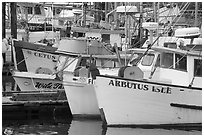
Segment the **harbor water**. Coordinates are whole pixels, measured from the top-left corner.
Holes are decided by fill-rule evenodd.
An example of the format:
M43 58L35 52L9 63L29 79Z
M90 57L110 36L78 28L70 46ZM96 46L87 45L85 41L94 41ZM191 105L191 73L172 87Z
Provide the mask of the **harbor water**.
M100 119L87 119L83 118L77 119L72 119L71 116L67 112L68 108L64 107L64 108L58 111L58 113L52 113L49 111L44 110L39 113L35 110L30 110L34 113L30 114L25 114L17 112L5 111L2 112L2 134L25 135L202 135L202 129L201 125L194 127L185 127L185 126L178 128L170 127L162 127L156 128L151 126L145 127L134 127L129 128L121 127L105 127ZM16 89L15 83L12 77L2 75L2 86L3 92L9 92Z

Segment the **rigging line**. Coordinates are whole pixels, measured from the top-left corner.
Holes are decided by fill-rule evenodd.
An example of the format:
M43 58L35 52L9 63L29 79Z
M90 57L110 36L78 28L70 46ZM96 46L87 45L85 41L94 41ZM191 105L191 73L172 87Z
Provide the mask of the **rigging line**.
M31 81L35 90L38 91L43 92L41 91L43 90L39 89L36 88L34 83L35 83L32 77L31 76Z
M25 58L19 62L18 61L17 66L27 59L29 57L27 57Z
M184 54L179 60L174 63L169 67L168 68L169 70L172 66L173 68L173 65L178 63L191 51L197 46L195 44L191 49Z
M103 47L109 52L112 54L116 54L113 52L107 47L103 44L101 44L102 46ZM108 45L107 43L106 45Z
M108 63L114 60L112 59L108 59L110 60L106 60L108 61L102 65L101 68L102 68ZM110 66L109 68L111 68Z
M146 51L145 52L138 60L136 64L136 66L139 62L148 52L155 43L161 36L161 33L154 41L153 43L148 46ZM165 28L164 32L167 31L167 33L170 27L171 27L173 23L173 21L167 26L169 27ZM189 4L188 2L185 6L189 5ZM173 20L176 18L175 16ZM173 25L174 27L175 25L176 24ZM168 29L167 30L167 28L168 28Z
M165 28L163 33L165 34L165 33L168 33L169 29L171 26L174 27L175 25L181 17L181 15L175 23L174 25L173 22L177 18L175 16L174 19L172 21L168 26ZM181 12L184 12L184 10L186 10L188 7L190 3L187 3L181 10ZM185 8L187 8L185 9ZM182 13L181 13L182 14ZM184 13L183 13L184 14ZM173 25L172 24L173 24Z
M69 64L67 64L68 63L68 59L70 58L67 56L66 59L63 65L62 69L59 70L51 75L54 75L65 70L64 69L66 69L69 65L71 65L76 59L80 58L80 56L73 59ZM66 64L67 64L67 65Z

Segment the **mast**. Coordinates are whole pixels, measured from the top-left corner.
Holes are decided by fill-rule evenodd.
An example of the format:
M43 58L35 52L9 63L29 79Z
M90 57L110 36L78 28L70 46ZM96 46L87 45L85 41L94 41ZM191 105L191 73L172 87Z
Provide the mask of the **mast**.
M127 30L127 23L128 19L127 21L127 15L126 10L127 12L127 6L126 8L127 4L125 1L125 67L127 65L126 52L128 44L127 43L127 33L128 35Z
M17 22L16 7L16 2L12 2L10 3L11 13L11 34L12 38L17 39Z
M85 2L83 2L82 9L83 19L82 23L82 27L85 27L86 25L86 11L87 3Z
M26 25L25 28L25 34L26 32L25 41L28 42L29 40L29 33L28 20L28 7L25 6L24 8L25 14Z
M139 23L139 34L140 38L139 36L140 45L141 43L141 41L143 37L143 31L142 24L143 20L142 22L143 18L143 2L140 2L139 5L140 16ZM141 45L140 46L141 48Z
M6 10L6 2L2 2L2 39L5 38L6 38L6 24L5 20ZM4 59L6 59L6 55L7 54L3 53L3 58L4 62L2 62L2 64L7 61Z
M105 16L108 14L108 2L105 2ZM105 21L107 24L108 22L108 18L105 17Z
M157 7L158 5L157 12L157 18L156 22L159 24L159 13L160 15L159 11L160 7L160 2L158 2L158 3ZM159 26L158 24L157 30L157 34L156 32L158 38L159 34ZM157 43L159 42L158 40Z
M2 38L5 38L6 36L6 30L5 32L6 25L5 21L6 9L6 2L2 2Z
M195 2L195 22L194 26L197 27L198 25L198 2Z
M153 11L154 15L154 20L156 23L157 17L156 6L156 2L153 2L153 9L154 13Z
M11 35L13 39L17 39L17 20L16 9L17 5L16 7L16 2L12 2L10 3L11 11ZM15 55L15 49L13 45L13 42L12 45L11 51L12 55L12 62L14 62L15 71L16 69L17 71L16 55L15 57L16 53Z
M52 45L54 42L54 30L53 26L54 22L54 12L52 12L52 22L51 20L52 24ZM54 8L53 1L52 4L52 10L55 11Z

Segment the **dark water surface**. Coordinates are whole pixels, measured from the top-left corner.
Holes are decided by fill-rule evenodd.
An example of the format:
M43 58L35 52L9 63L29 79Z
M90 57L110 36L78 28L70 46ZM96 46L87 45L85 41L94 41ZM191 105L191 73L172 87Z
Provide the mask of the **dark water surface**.
M105 127L100 119L72 119L69 114L63 112L67 112L66 106L65 108L59 108L62 110L58 110L59 113L53 113L52 111L44 109L41 113L35 113L34 109L30 113L32 112L32 115L27 112L26 114L22 112L17 111L11 112L13 111L2 111L2 134L26 135L202 135L201 127L190 127L192 128L183 127L179 129L177 128L161 128L163 127L157 128L152 127L144 128L146 127L129 128ZM15 89L14 80L10 77L2 76L2 86L4 91L11 91Z
M60 121L50 120L45 121L39 120L3 120L2 128L3 134L11 134L20 135L22 134L27 135L25 134L34 135L200 135L203 133L202 132L196 129L190 129L192 130L186 129L176 129L150 128L122 128L110 127L106 128L102 126L102 121L98 120L91 120L83 119L85 120L80 119L82 120L64 120L64 122Z

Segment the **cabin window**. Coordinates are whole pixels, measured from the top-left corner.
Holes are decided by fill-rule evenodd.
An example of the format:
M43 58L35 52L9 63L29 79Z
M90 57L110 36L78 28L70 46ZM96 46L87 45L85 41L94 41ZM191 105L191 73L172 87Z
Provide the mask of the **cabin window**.
M202 77L202 60L198 59L194 59L194 76L201 77Z
M161 66L160 65L160 53L157 57L157 59L155 65L157 67Z
M173 53L161 53L160 57L161 55L161 67L166 68L173 68Z
M39 6L35 6L34 9L36 15L41 15L41 10Z
M144 54L140 53L136 53L138 54L134 53L134 55L131 60L130 63L130 64L134 66L140 61L140 57Z
M176 49L177 47L177 46L176 42L166 42L165 44L164 42L164 47L172 48Z
M175 54L175 69L187 71L187 60L186 56L178 54Z
M141 64L145 66L150 66L153 62L155 55L153 54L149 54L145 56L144 56L142 60L142 63Z
M113 68L114 66L114 61L109 60L105 59L101 61L101 67L104 68Z
M33 14L33 10L32 12L33 8L31 7L27 7L27 13L29 14Z
M18 5L17 8L17 13L21 14L21 9Z
M110 43L110 34L102 34L102 36L101 34L102 42L109 43Z
M175 69L184 70L186 71L187 69L187 60L186 56L178 54L175 54Z

